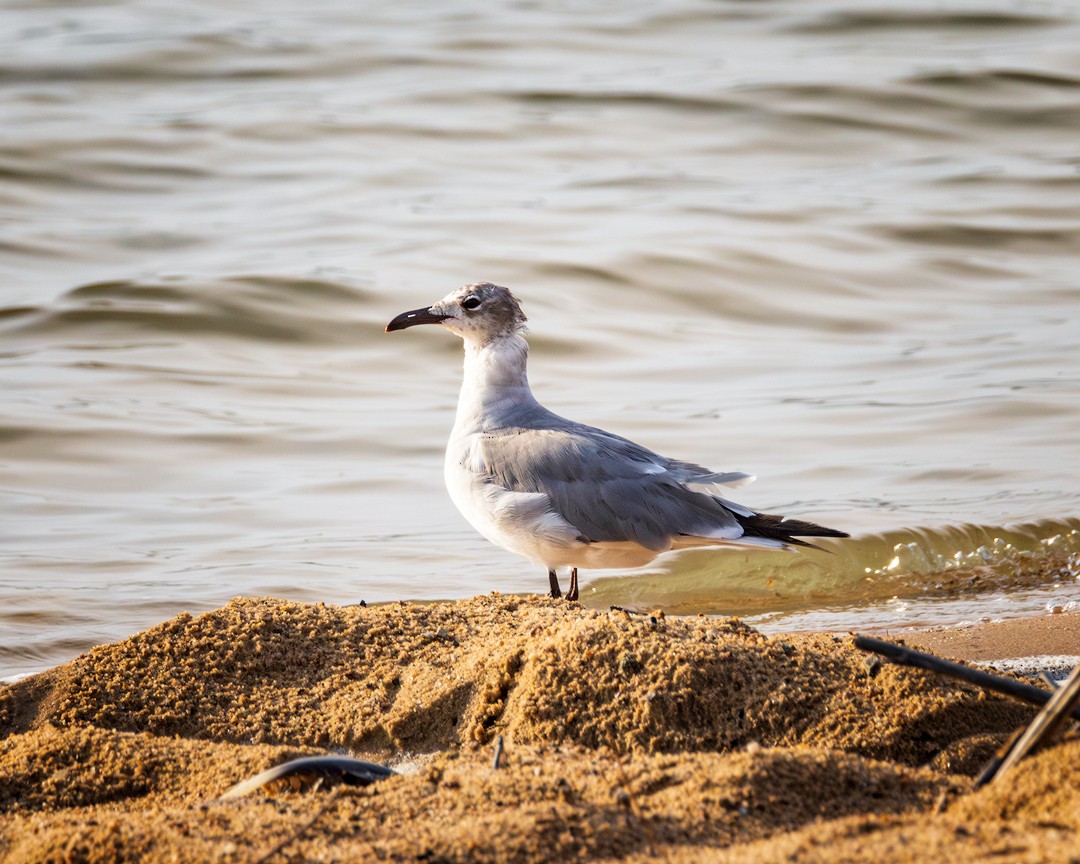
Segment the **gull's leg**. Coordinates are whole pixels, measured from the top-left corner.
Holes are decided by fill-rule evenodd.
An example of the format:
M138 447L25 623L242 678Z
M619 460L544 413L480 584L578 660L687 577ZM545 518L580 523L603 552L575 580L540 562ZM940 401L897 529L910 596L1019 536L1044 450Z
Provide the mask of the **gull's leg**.
M550 596L553 598L558 598L562 596L562 592L560 588L557 576L555 569L549 569L548 572L550 588Z
M579 596L578 583L578 572L575 566L571 571L571 580L569 589L566 595L566 600L569 601L574 602L578 601Z

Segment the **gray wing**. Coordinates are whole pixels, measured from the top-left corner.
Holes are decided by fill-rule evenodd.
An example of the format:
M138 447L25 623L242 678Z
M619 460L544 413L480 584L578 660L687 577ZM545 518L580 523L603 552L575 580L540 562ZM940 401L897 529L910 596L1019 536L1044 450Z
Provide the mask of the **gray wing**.
M494 483L516 492L544 493L550 498L553 508L591 542L633 541L650 550L667 550L674 534L739 537L743 531L733 511L749 516L753 512L702 490L717 484L735 485L749 479L749 474L716 474L696 465L667 459L626 439L549 414L542 423L506 427L482 433L478 445L484 472Z

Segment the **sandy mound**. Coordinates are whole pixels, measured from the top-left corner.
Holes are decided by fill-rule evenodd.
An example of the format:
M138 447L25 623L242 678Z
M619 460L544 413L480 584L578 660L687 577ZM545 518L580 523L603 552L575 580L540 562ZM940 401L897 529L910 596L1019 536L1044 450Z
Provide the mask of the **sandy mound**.
M1077 746L1061 746L1024 766L1009 794L995 788L969 795L970 776L1009 730L1031 719L1031 709L911 670L869 666L846 638L823 636L768 638L736 621L655 618L598 612L550 599L492 596L445 604L339 608L246 598L195 619L185 615L0 692L0 850L9 860L254 861L297 834L275 858L298 860L534 860L547 858L700 860L705 849L762 861L792 854L808 860L864 857L886 848L897 861L1002 853L1006 860L1066 860L1078 842ZM305 792L274 791L232 803L212 800L233 783L290 757L328 750L388 761L412 772L363 789ZM498 733L507 741L503 767L492 769L490 740Z

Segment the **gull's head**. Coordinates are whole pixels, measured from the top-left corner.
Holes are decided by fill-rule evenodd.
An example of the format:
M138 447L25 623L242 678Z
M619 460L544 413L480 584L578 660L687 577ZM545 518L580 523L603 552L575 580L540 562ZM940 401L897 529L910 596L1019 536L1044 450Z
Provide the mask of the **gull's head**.
M525 329L526 318L513 294L506 288L489 283L469 284L451 293L431 306L403 313L394 318L386 327L386 333L421 324L440 324L468 341L483 345L498 339L519 334Z

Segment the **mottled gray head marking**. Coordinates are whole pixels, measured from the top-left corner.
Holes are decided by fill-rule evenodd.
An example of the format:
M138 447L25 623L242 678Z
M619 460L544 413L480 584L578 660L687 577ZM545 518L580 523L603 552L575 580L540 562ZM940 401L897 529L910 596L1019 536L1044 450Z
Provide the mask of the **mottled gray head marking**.
M523 332L527 320L516 298L507 288L484 282L466 285L426 309L421 309L401 314L387 325L387 332L426 323L439 323L467 341L483 345L497 339L516 335Z
M524 329L527 320L516 297L507 288L485 282L467 285L441 302L456 301L465 314L465 319L482 320L503 332L518 332Z

